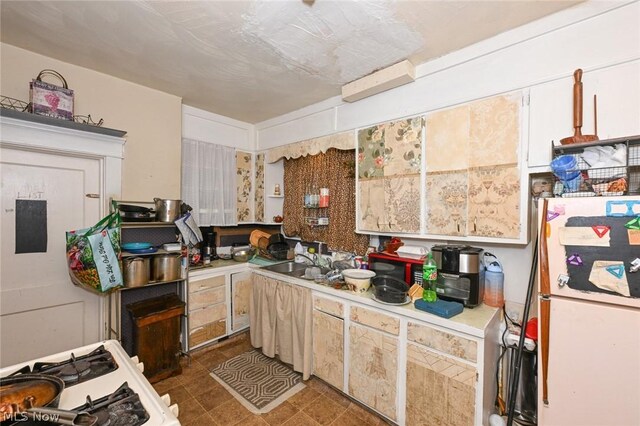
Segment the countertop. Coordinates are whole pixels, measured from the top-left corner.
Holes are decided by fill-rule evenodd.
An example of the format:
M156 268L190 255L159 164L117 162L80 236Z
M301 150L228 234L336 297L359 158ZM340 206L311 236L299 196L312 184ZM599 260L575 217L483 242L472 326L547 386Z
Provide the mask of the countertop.
M470 335L479 338L486 338L489 324L498 313L498 309L482 304L474 308L467 308L460 314L448 319L416 309L412 302L406 305L396 306L383 304L373 299L373 294L370 290L364 293L355 293L348 290L339 290L310 281L262 269L257 267L253 272L275 279L308 288L318 293L326 294L338 299L347 300L405 317L410 319L414 319Z

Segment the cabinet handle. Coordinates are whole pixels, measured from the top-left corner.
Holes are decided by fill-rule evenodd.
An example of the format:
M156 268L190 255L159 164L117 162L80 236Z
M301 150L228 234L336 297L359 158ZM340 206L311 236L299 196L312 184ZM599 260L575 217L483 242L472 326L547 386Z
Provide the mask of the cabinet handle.
M476 231L477 233L477 217L474 217L473 229L475 233Z
M392 228L392 223L390 220L388 226L389 224L389 230L393 229Z
M380 228L380 222L378 217L377 222L377 227L379 231Z

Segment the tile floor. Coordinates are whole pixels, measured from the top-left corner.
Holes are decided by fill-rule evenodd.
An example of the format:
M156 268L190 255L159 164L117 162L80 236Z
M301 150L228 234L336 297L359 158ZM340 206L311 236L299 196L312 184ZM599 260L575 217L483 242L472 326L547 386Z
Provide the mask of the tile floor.
M251 349L248 333L242 333L218 344L193 352L190 366L184 358L182 374L154 384L154 388L162 395L169 392L172 402L179 405L179 420L183 426L210 425L230 426L234 425L249 426L281 425L292 426L312 426L323 425L342 426L387 425L386 421L314 377L307 381L304 389L291 397L267 414L255 415L242 406L239 402L208 374L208 370L226 360Z

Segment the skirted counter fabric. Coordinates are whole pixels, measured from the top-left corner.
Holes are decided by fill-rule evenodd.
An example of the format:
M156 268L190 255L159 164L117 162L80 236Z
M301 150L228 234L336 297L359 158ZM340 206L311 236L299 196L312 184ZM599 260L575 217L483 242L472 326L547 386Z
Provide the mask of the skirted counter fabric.
M302 373L304 381L310 378L312 371L313 349L312 326L312 301L311 290L300 287L259 275L255 273L250 301L250 335L252 347L261 348L265 355L273 358L277 354L280 360L293 366L294 370Z

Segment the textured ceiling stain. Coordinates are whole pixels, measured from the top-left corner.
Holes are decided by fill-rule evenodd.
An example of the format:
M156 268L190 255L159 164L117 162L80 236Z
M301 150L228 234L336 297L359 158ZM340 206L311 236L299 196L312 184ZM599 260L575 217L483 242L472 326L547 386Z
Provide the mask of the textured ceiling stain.
M367 75L377 68L388 66L405 58L424 45L422 36L395 18L393 10L395 2L326 2L318 1L311 9L301 2L292 4L285 2L266 2L253 4L251 12L243 15L244 22L242 30L248 37L273 49L288 69L302 72L333 84L343 84Z
M2 42L182 97L184 104L248 122L259 122L338 95L342 85L409 57L415 65L572 5L576 1L379 1L317 0L311 4L300 0L134 1L5 1L0 1L0 34Z

